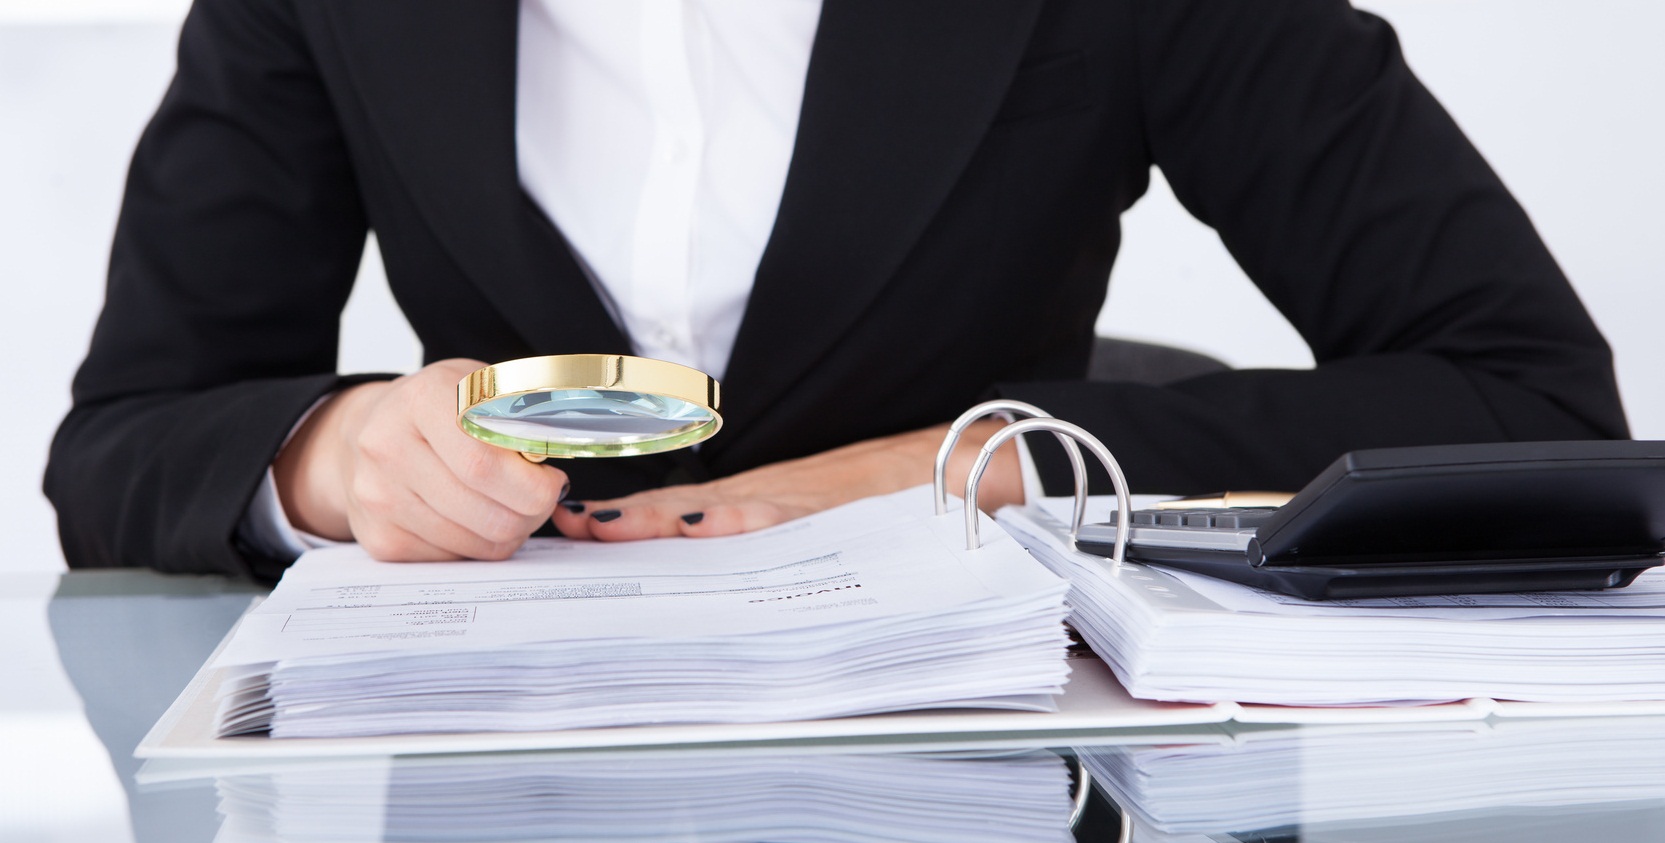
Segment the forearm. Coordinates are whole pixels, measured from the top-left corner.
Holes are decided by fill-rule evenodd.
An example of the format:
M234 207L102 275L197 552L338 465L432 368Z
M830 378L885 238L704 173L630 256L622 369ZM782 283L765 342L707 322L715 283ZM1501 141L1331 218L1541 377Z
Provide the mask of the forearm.
M163 393L78 402L62 424L53 443L45 480L45 492L56 508L66 561L73 567L147 566L170 572L217 573L274 580L289 560L270 558L239 546L235 535L252 496L292 425L314 401L342 383L336 375L327 374L285 379L255 380L189 393Z
M1407 68L1388 24L1339 0L1148 2L1135 2L1144 127L1150 153L1187 209L1214 228L1243 269L1310 345L1317 364L1311 371L1241 371L1211 375L1161 387L1124 384L1006 384L1001 391L1088 426L1115 452L1136 490L1183 493L1235 488L1296 489L1342 452L1371 447L1476 441L1620 437L1627 434L1607 346L1521 208L1447 114ZM1060 456L1044 445L1035 450L1051 488L1067 477Z
M272 464L276 492L285 516L294 528L324 538L337 541L351 541L352 533L347 514L347 491L344 487L345 474L343 467L350 446L348 431L356 426L367 401L373 401L377 393L388 388L387 383L367 383L345 389L324 399L294 433Z
M675 536L707 537L757 530L866 497L884 494L932 482L936 457L948 425L940 426L865 440L801 458L777 462L714 481L652 490L617 499L570 501L555 512L556 527L569 537L616 541ZM985 471L979 491L979 506L988 511L1023 501L1022 473L1015 443L1000 450ZM966 477L984 441L1005 423L987 419L967 427L950 459L947 474L948 489L955 493L964 488Z
M219 572L273 579L287 561L238 547L237 528L254 491L297 419L321 396L348 383L336 375L340 315L363 250L368 222L329 99L284 3L215 1L196 3L182 30L178 73L135 152L112 248L106 303L74 386L75 405L54 440L45 488L58 510L66 557L73 566L146 565L169 571Z
M1252 370L1218 373L1164 386L1118 383L1056 382L1002 385L1001 394L1029 401L1090 429L1113 450L1135 491L1182 494L1246 488L1296 490L1343 452L1362 448L1487 441L1622 438L1627 432L1599 349L1591 349L1588 382L1577 388L1552 389L1512 382L1479 369L1427 354L1382 354L1334 361L1310 370ZM1050 493L1067 491L1069 470L1058 450L1043 443L1034 448L1035 460Z
M761 492L772 476L788 465L794 470L809 470L823 478L829 504L845 503L863 497L886 494L933 481L935 458L947 432L947 424L860 442L779 465L744 473L724 482L745 493ZM980 505L991 512L1003 505L1023 503L1024 495L1015 444L999 451L991 461L980 486ZM946 472L946 484L950 494L958 495L964 489L966 478L982 444L1006 423L996 420L984 420L968 426L950 457Z

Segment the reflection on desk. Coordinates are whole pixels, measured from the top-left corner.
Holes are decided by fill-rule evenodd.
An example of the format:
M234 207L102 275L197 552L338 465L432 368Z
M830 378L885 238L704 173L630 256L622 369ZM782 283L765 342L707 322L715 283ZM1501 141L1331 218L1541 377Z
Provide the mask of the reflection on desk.
M195 774L215 781L223 823L216 843L342 843L346 841L644 841L916 841L926 843L1063 843L1070 840L1070 772L1061 756L1043 751L977 755L704 753L668 755L618 754L582 757L558 753L515 753L290 763L262 771L198 768Z
M1657 717L1618 717L1465 724L1399 724L1347 730L1331 727L1198 728L1184 746L1131 750L1120 763L1139 765L1194 802L1127 802L1145 813L1136 843L1161 840L1153 821L1183 818L1214 823L1199 841L1276 840L1280 843L1469 841L1635 843L1665 841L1665 750ZM208 843L225 833L214 779L135 786L133 750L142 734L179 692L255 592L210 578L171 577L144 571L68 573L49 606L54 648L84 701L85 713L128 789L135 843ZM461 758L513 767L524 758L523 792L493 783L480 791L510 800L537 793L537 786L600 769L636 776L636 803L613 812L620 833L631 823L667 823L702 794L738 795L719 786L732 781L770 784L778 814L807 824L817 806L811 788L843 788L849 793L912 799L940 787L947 802L967 799L960 766L911 756L871 757L883 747L843 747L863 760L820 761L817 750L784 746L752 774L744 771L760 752L697 754L689 747L600 755L597 768L575 755L516 753ZM993 796L973 805L1003 806L1007 790L1048 793L1027 810L1053 817L1069 786L1057 784L1061 762L1019 755L1020 763L984 759L974 767ZM434 760L306 762L306 767L351 779L349 763L386 771L375 774L409 797L423 777L450 774L420 769ZM463 811L461 791L426 799L431 821L422 831L472 823L481 815ZM1090 807L1074 839L1099 843L1117 840L1118 817L1102 802ZM222 794L229 813L259 792L247 778ZM267 776L267 793L281 793L268 768L220 771L222 776ZM1320 795L1356 787L1358 803L1323 803ZM1447 797L1488 793L1491 787L1501 792L1460 809ZM1354 813L1301 813L1317 803L1351 808ZM1205 812L1188 814L1161 806L1203 806ZM497 774L480 767L472 773L480 783ZM694 838L662 824L670 840ZM1262 834L1241 830L1293 821ZM1277 751L1260 755L1250 736ZM1101 764L1103 778L1114 783L1116 773ZM0 753L0 764L28 762ZM1246 804L1255 812L1225 816ZM608 799L629 798L629 786ZM1124 781L1119 796L1136 792ZM10 678L1 659L0 682ZM1043 789L1035 767L1050 781ZM920 839L897 832L890 839Z
M1097 785L1132 815L1140 843L1203 843L1207 841L1275 839L1415 840L1433 843L1492 840L1561 842L1570 826L1584 839L1606 843L1654 843L1665 838L1665 717L1605 717L1434 724L1237 728L1206 742L1161 747L1091 748L1079 750Z

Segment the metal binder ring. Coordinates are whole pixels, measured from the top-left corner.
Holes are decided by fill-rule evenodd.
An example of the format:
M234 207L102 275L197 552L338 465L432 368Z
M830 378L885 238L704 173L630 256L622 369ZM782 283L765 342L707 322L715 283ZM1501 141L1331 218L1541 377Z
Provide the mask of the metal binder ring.
M1069 819L1069 829L1073 832L1079 829L1080 822L1084 818L1091 794L1093 780L1088 768L1078 752L1071 757L1076 774L1075 787L1072 797L1072 808ZM1133 823L1131 813L1115 801L1108 793L1104 793L1106 800L1115 808L1119 818L1119 834L1116 843L1131 843L1133 836Z
M1044 430L1069 436L1094 454L1110 476L1117 499L1118 524L1131 525L1130 495L1123 474L1111 453L1095 436L1077 425L1053 418L1033 418L1011 424L994 434L982 447L967 479L965 493L967 550L976 550L980 545L979 525L975 503L980 479L995 451L1008 440L1028 432ZM1117 529L1112 565L1119 567L1124 560L1127 529ZM1074 522L1071 529L1072 541L1082 525L1085 495L1078 491Z
M1077 754L1072 757L1073 765L1076 774L1074 792L1072 796L1072 807L1069 819L1069 828L1073 831L1078 827L1085 814L1091 793L1092 779L1090 772L1078 753Z
M1049 413L1029 403L1007 399L998 399L981 403L969 409L952 423L937 454L934 469L935 514L939 516L947 512L946 472L948 460L964 429L974 422L992 415L1002 416L1010 422L1016 420L1015 414L1036 418L1054 418ZM1075 523L1078 529L1084 518L1087 494L1087 479L1085 465L1076 441L1059 432L1056 437L1065 450L1072 468L1075 482Z

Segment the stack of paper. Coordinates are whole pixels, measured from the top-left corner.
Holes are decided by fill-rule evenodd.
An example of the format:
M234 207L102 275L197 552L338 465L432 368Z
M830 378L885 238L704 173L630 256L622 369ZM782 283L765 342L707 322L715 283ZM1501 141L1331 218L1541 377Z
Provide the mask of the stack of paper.
M506 754L348 761L216 777L223 821L218 843L351 843L377 841L641 841L688 840L737 843L764 840L828 843L902 840L922 843L1065 843L1069 841L1070 779L1064 760L1048 752L1032 751L1001 756L857 755L568 758L558 754Z
M271 596L245 617L213 664L224 669L216 729L221 736L268 731L275 737L339 737L428 732L555 730L648 723L779 721L923 708L982 707L1048 710L1066 678L1063 583L990 523L982 549L965 551L962 514L932 517L928 488L852 504L756 533L721 539L670 539L620 544L538 539L505 563L379 564L354 546L314 551L292 566Z
M1220 840L1222 835L1301 825L1301 839L1373 840L1359 828L1421 826L1423 833L1385 839L1449 839L1432 831L1448 825L1451 839L1461 839L1469 817L1486 816L1491 835L1474 839L1523 839L1498 835L1497 816L1561 808L1560 815L1583 814L1579 838L1607 842L1628 839L1657 841L1658 820L1665 815L1665 717L1610 717L1388 726L1309 727L1229 732L1223 745L1078 749L1097 785L1152 833L1137 838ZM1651 806L1655 820L1647 837L1601 834L1591 819L1613 808ZM1310 832L1317 826L1347 826L1355 832L1330 838Z
M1115 569L1106 559L1073 551L1061 521L1040 509L1006 509L999 520L1055 572L1071 580L1072 623L1136 698L1202 702L1228 701L1313 706L1442 701L1477 697L1567 703L1665 699L1665 573L1648 572L1627 588L1607 591L1399 598L1313 602L1196 575L1130 563Z

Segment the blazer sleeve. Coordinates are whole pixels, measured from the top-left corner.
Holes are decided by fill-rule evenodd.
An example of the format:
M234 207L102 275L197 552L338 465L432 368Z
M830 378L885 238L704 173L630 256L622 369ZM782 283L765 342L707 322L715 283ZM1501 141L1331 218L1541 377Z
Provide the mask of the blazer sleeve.
M287 563L238 546L236 528L265 471L295 421L317 398L344 383L336 374L339 318L364 247L367 223L328 97L287 8L276 0L199 0L183 25L176 76L132 159L110 261L106 303L73 386L73 404L52 445L44 488L57 510L64 553L71 567L147 566L166 571L219 572L270 579Z
M1136 39L1148 151L1188 211L1214 228L1248 275L1309 343L1317 364L1312 371L1232 371L1158 387L1126 384L1037 383L1004 385L1000 390L1090 427L1114 450L1136 489L1184 494L1237 487L1297 489L1341 453L1358 448L1477 441L1624 437L1628 434L1606 344L1525 214L1447 114L1409 70L1388 24L1339 0L1138 0ZM1067 470L1058 455L1043 447L1036 453L1049 489L1067 489Z

